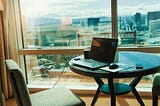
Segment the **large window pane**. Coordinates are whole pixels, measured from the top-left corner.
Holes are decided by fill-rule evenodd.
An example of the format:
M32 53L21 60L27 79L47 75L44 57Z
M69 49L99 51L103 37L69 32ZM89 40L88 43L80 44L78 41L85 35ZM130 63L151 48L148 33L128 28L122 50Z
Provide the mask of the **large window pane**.
M107 37L111 37L111 17L110 0L75 0L66 0L68 1L62 0L30 0L21 0L21 7L24 23L26 26L24 29L24 41L25 47L33 47L37 46L41 47L48 46L89 46L92 37L95 36Z
M121 46L135 45L146 46L146 45L155 46L160 45L160 1L156 0L147 0L132 1L122 0L118 0L118 6L117 4L118 10L118 27L120 43ZM142 81L141 82L140 86L143 88L151 88L152 82L154 75L147 75L149 76L144 76ZM125 80L119 80L121 81L128 82L131 80L127 79ZM130 33L128 34L123 34L125 33Z
M76 74L71 71L70 70L68 65L68 61L72 58L76 56L77 55L36 55L28 55L30 56L26 56L27 68L28 83L32 88L33 86L40 87L48 87L61 86L65 86L73 88L76 88L82 86L86 86L86 89L89 85L90 87L93 86L93 87L97 86L96 83L93 78L88 77Z
M51 47L74 46L90 46L92 37L94 36L103 37L107 37L112 38L111 31L111 6L110 0L44 0L20 0L23 23L23 36L24 48L38 48L39 50L45 48L54 49ZM60 79L60 84L71 86L97 86L93 78L82 76L72 72L69 69L67 62L76 55L74 54L69 55L64 53L64 55L60 54L46 55L30 55L26 56L26 63L27 69L26 67L28 81L29 85L43 85L47 86L48 85L52 86Z
M160 1L156 0L147 0L132 1L122 0L118 0L118 29L120 34L121 32L122 34L119 35L121 45L135 44L144 45L160 45ZM123 34L123 33L131 33L129 34Z
M46 49L52 49L56 47L79 46L90 46L91 40L93 36L112 38L111 27L112 23L111 14L111 0L58 0L20 0L21 9L23 22L23 38L24 48L37 48L37 50ZM149 45L153 46L160 45L160 10L159 6L160 2L156 0L154 1L151 0L147 1L142 0L138 1L132 1L132 2L124 0L117 0L118 18L118 32L119 46L137 46L137 45L141 47L145 45ZM81 85L98 86L92 78L78 75L70 71L68 67L66 66L63 72L63 66L65 65L66 61L77 55L72 54L71 55L65 54L67 51L59 55L55 54L51 55L41 55L43 54L36 55L30 55L26 56L27 75L29 84L42 85L47 85L49 84L53 86L60 77L62 82L58 84L70 84L69 86L75 85L78 86L77 84ZM153 78L153 74L149 76L145 76L139 85L142 86L151 83L151 79ZM120 79L120 81L125 83L129 83L132 79ZM61 78L61 73L64 75Z

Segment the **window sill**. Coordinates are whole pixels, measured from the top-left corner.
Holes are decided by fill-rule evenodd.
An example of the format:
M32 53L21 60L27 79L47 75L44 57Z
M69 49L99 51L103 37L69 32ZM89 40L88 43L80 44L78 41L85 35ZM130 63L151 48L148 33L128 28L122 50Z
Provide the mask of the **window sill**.
M89 47L85 46L82 46L80 47L51 47L39 48L41 49L37 48L30 48L20 49L19 52L20 55L31 55L46 54L82 54L84 49ZM160 46L127 46L125 47L119 47L118 46L117 51L136 51L141 52L156 53L160 53Z

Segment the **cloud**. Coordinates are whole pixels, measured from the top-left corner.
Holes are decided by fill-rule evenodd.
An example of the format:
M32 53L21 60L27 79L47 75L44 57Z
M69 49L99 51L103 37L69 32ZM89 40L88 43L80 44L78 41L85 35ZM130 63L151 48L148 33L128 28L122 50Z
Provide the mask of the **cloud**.
M21 0L22 8L22 12L25 16L30 17L36 17L47 16L51 15L53 18L58 17L90 17L105 16L110 16L111 12L110 7L110 2L103 0ZM146 13L150 11L155 11L160 10L160 5L158 2L157 4L153 3L154 4L150 3L151 4L144 2L139 1L135 2L133 1L132 0L133 4L128 4L129 1L125 1L121 0L124 1L119 4L118 5L118 14L121 15L133 15L137 12L144 14L148 14ZM104 4L105 3L107 4ZM137 4L139 5L136 5Z
M160 4L155 4L157 5L150 5L144 6L146 5L131 6L119 6L118 10L118 14L121 15L133 15L137 13L138 12L142 14L147 14L148 12L155 11L160 11Z

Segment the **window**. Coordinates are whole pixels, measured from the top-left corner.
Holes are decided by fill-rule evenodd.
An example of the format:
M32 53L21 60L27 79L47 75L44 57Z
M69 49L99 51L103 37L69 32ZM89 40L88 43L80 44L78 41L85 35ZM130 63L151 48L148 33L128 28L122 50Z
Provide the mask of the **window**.
M21 0L21 5L22 13L25 25L26 25L25 30L24 39L25 47L43 47L50 46L48 47L57 46L89 46L92 36L102 36L111 37L111 17L110 0L102 0L98 1L94 0L76 0L78 1L71 0L67 1L61 0L58 1L54 0L50 1L50 0L45 1L41 0L28 0L30 1Z
M156 0L155 1L147 0L149 1L144 0L136 1L132 1L132 2L124 0L117 0L118 16L118 32L119 42L119 46L139 46L141 47L152 46L156 47L154 46L160 45L160 10L159 5L160 7L160 2ZM153 79L153 75L147 75L149 76L144 76L142 82L141 80L141 84L138 84L139 87L146 88L151 88L152 81ZM131 80L132 79L125 79L124 82L127 82Z
M45 1L41 0L21 0L20 5L21 3L21 10L24 27L23 33L24 49L32 49L30 50L36 49L40 50L49 49L53 52L60 48L74 48L72 49L79 48L84 48L90 46L91 40L93 36L111 37L111 11L110 0L102 0L98 1L94 0L68 0L66 1L62 0L56 1L58 0L49 0ZM74 54L74 50L71 54L69 49L65 51L59 51L60 54L56 53L51 54L39 52L38 55L25 55L26 63L27 77L29 85L54 86L60 77L61 84L65 85L66 82L70 86L74 85L75 86L80 86L80 84L84 86L89 86L96 85L93 79L84 76L78 75L74 73L69 70L67 62L69 60L77 55L82 54L79 52Z
M25 55L27 78L29 85L36 85L53 87L59 81L63 81L60 84L72 86L86 86L93 87L97 86L94 79L76 74L70 71L68 67L68 62L71 58L83 53L82 50L90 45L92 37L96 36L101 37L105 37L110 38L115 36L112 33L112 23L116 21L111 18L111 0L66 0L68 1L62 0L26 0L20 0L21 11L22 15L23 25L23 38L24 48L20 52L21 55ZM132 5L130 2L123 0L117 0L118 18L118 36L116 36L119 40L119 47L124 47L124 46L137 48L137 46L143 47L147 45L157 47L160 43L160 39L159 33L160 27L159 23L160 17L160 5L159 1L136 1L132 1ZM122 81L127 83L132 79L122 79ZM149 81L151 83L150 77L147 76L145 80ZM145 6L147 8L141 8ZM133 11L129 8L133 8Z
M159 9L160 2L156 0L154 1L149 0L149 1L142 0L140 1L132 1L132 2L124 0L118 0L118 6L117 4L118 10L118 29L119 33L123 33L118 36L122 39L120 39L120 43L121 45L126 44L124 45L129 44L146 45L160 45L160 7ZM124 34L124 33L128 33L129 34Z

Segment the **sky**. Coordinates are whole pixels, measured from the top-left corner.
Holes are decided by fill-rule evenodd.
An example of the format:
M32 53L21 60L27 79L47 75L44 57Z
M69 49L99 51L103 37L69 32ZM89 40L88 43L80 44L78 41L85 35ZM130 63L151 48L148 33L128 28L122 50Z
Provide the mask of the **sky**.
M79 17L92 17L107 16L111 16L111 0L20 0L22 13L24 15L27 17L38 17L40 16L53 18L70 17L74 18ZM136 1L130 0L118 0L117 5L118 3L118 14L121 15L133 15L137 12L141 12L139 13L145 14L149 11L160 11L160 0L134 0Z

